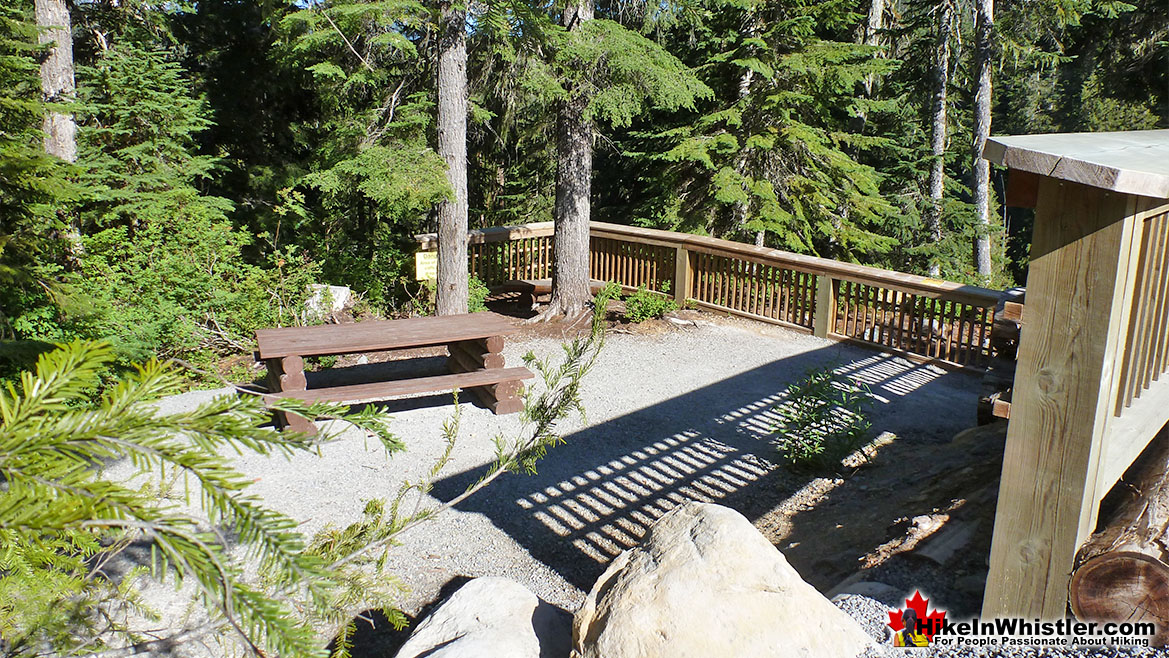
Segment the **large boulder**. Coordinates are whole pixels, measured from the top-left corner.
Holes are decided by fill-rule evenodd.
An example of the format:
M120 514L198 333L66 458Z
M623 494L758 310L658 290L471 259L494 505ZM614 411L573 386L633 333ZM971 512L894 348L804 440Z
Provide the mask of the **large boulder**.
M396 658L556 658L565 658L569 655L571 635L571 616L566 612L541 600L518 582L498 577L483 577L469 581L419 624L396 654Z
M351 306L354 300L352 292L349 287L320 284L309 284L309 295L305 302L305 313L309 319L319 320L340 312Z
M779 551L738 512L713 504L687 503L664 515L648 532L641 545L618 556L596 583L573 621L573 658L756 658L777 657L853 658L872 644L862 627L801 579Z

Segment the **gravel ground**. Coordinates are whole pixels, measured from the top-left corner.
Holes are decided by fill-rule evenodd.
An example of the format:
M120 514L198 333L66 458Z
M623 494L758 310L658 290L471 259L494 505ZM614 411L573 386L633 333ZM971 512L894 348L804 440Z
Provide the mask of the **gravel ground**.
M564 427L568 444L553 449L535 476L508 475L448 513L405 534L390 561L409 590L401 605L411 615L436 598L444 585L460 577L505 576L519 581L547 601L573 612L612 556L633 545L652 521L686 498L711 501L737 508L753 520L785 502L775 489L777 475L765 437L775 419L772 409L786 386L814 367L834 364L869 384L880 402L871 417L875 434L886 432L924 442L942 442L975 422L978 379L757 323L701 316L697 323L671 326L658 335L611 334L599 361L584 383L583 397L589 420L571 419ZM306 534L356 521L367 499L393 497L402 482L419 480L442 451L440 424L452 414L449 396L437 395L390 402L383 407L394 416L392 426L409 450L387 457L377 443L350 429L315 454L287 459L240 455L235 466L256 480L252 490L274 508L298 520ZM482 474L494 455L493 436L522 432L518 415L497 417L481 407L464 404L459 442L454 457L422 504L437 504L456 495ZM883 642L887 603L851 595L838 602ZM560 352L558 339L522 335L505 348L508 364L518 364L524 352L554 359ZM172 626L182 622L187 605L170 589L156 588L152 593ZM197 391L162 401L163 411L189 408L225 391ZM968 656L1004 654L954 653Z

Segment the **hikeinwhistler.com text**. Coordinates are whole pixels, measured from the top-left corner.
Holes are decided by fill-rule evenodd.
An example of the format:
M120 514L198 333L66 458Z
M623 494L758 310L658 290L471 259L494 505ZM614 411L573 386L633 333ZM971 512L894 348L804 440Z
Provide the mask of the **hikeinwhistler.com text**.
M1157 630L1153 622L1095 622L1064 619L1051 621L1004 618L985 620L975 619L969 621L931 620L918 623L933 632L933 644L940 646L1025 646L1058 647L1093 646L1148 647Z

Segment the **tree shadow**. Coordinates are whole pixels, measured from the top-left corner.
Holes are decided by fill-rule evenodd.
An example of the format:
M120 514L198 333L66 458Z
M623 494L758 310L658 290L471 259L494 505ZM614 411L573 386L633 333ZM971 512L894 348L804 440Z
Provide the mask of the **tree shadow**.
M905 478L901 494L886 500L873 500L864 509L847 511L865 516L866 531L843 546L833 534L818 534L817 525L765 528L803 577L824 590L855 571L857 558L883 541L886 530L895 519L936 504L926 498L913 500L921 493L914 484L915 451L948 441L957 431L974 425L978 381L967 373L945 371L847 345L835 345L787 357L572 433L541 462L537 476L506 475L492 485L489 493L459 503L459 510L481 513L574 586L587 591L613 557L637 544L653 521L685 501L715 502L736 509L760 526L786 505L796 505L800 514L813 510L830 498L847 496L861 478L818 478L796 475L776 465L768 437L779 418L773 408L783 399L785 387L812 369L828 366L870 387L877 401L870 416L875 432L897 435L878 450L877 459L894 465ZM449 476L435 483L432 495L446 502L482 477L488 465Z

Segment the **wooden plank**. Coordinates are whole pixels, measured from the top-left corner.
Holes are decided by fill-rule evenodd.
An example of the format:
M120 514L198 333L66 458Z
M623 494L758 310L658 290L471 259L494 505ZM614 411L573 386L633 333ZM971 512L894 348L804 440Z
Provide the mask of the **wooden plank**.
M693 274L691 268L689 252L683 247L680 246L675 248L675 265L673 283L672 281L674 299L675 303L681 308L685 307L686 300L690 295L691 282Z
M745 262L741 260L729 260L731 274L732 288L732 305L736 310L745 311L747 310L744 303L744 282L743 269Z
M945 360L952 360L955 352L955 335L958 329L959 307L958 303L949 303L949 309L944 318L945 326L944 332L945 342L945 350L944 354L940 354Z
M1020 170L1116 192L1164 199L1169 197L1169 129L1102 133L1071 133L993 137L987 141L982 157L1014 170Z
M1154 225L1144 227L1140 262L1137 271L1137 286L1133 300L1133 307L1126 336L1126 347L1122 353L1121 381L1115 413L1119 415L1147 385L1147 373L1153 351L1148 344L1154 323L1154 313L1157 300L1153 294L1160 276L1158 259L1161 251L1159 244L1158 226Z
M744 310L755 315L761 315L758 311L758 274L757 269L758 265L753 263L744 263L746 279L746 284L745 288L747 299Z
M1022 323L1023 319L1024 304L1016 302L1005 301L1002 317L1006 320Z
M1130 198L1082 185L1045 178L1041 183L1027 285L1027 331L1022 331L992 546L990 568L982 611L983 617L1063 618L1067 604L1067 588L1075 551L1094 526L1096 482L1113 395L1113 362L1125 318L1122 306L1132 253L1132 223L1124 220L1134 209Z
M716 297L713 301L719 305L730 308L729 297L730 290L729 275L729 266L730 260L726 258L720 257L716 259L717 266L716 271L717 293Z
M484 368L503 368L505 363L504 357L501 353L488 351L482 348L478 343L468 341L452 343L447 347L451 358L464 364L467 370L472 370Z
M995 399L992 404L992 415L999 418L1010 419L1011 415L1011 402L1006 402L1000 399Z
M808 289L811 288L810 281L812 275L805 273L799 273L798 279L799 283L799 314L796 322L802 326L806 326L807 322L806 318L810 315L810 306L813 299L808 293Z
M815 304L815 313L813 325L813 335L824 338L835 329L836 319L836 307L835 290L837 282L829 277L817 277L817 294Z
M906 344L905 335L905 328L904 324L905 320L904 311L905 299L903 299L903 295L899 293L894 293L895 334L892 346L898 349L905 349Z
M554 231L554 222L541 222L523 225L470 230L468 234L468 244L473 245L491 243L507 242L529 237L552 236ZM415 238L423 251L432 251L437 249L438 240L436 233L416 234Z
M1132 378L1127 393L1132 397L1138 396L1153 380L1157 366L1158 341L1164 336L1164 318L1166 307L1164 288L1165 277L1164 242L1169 235L1162 223L1153 218L1148 226L1142 221L1142 228L1149 229L1150 235L1141 237L1146 246L1144 263L1152 264L1150 271L1138 273L1146 280L1142 281L1144 290L1134 296L1134 310L1138 317L1130 319L1129 342L1124 354L1126 362L1131 361L1132 370L1126 374Z
M792 272L787 269L781 269L782 274L780 288L782 299L782 311L779 318L790 323L792 319L791 306L791 300L792 296L790 283Z
M289 398L312 402L322 400L350 403L366 402L419 393L453 390L457 388L464 389L508 381L533 378L534 374L525 367L486 369L469 372L393 381L286 392L265 395L266 398Z
M460 340L468 340L512 333L518 330L508 318L491 312L435 317L427 317L337 325L264 329L256 331L259 359L267 359L293 355L310 356L355 353L444 344Z
M944 309L941 301L935 300L928 300L929 310L929 330L930 354L940 358L943 346L945 330L944 317Z
M1159 207L1150 212L1156 216L1159 227L1160 277L1157 284L1157 310L1154 314L1155 321L1150 338L1153 342L1153 354L1148 367L1154 377L1159 376L1166 369L1166 335L1169 331L1169 285L1169 215L1169 206L1158 203Z
M1097 481L1095 500L1100 501L1114 485L1148 444L1169 420L1169 380L1153 381L1149 388L1127 408L1119 418L1113 418L1110 423L1108 439L1105 444Z
M872 336L871 330L873 322L870 316L872 312L872 287L867 285L860 285L858 302L859 312L859 326L857 330L857 336L862 338L867 335Z
M289 355L279 359L281 369L282 373L279 377L279 391L295 391L304 390L307 386L307 381L304 372L304 368L303 357L296 355Z
M803 278L805 287L803 296L804 308L804 317L801 324L805 326L811 327L813 306L815 301L815 277L810 274L805 274Z
M771 311L768 315L774 319L783 319L782 306L784 298L783 293L783 276L785 271L774 267L769 266L771 290L770 295Z

